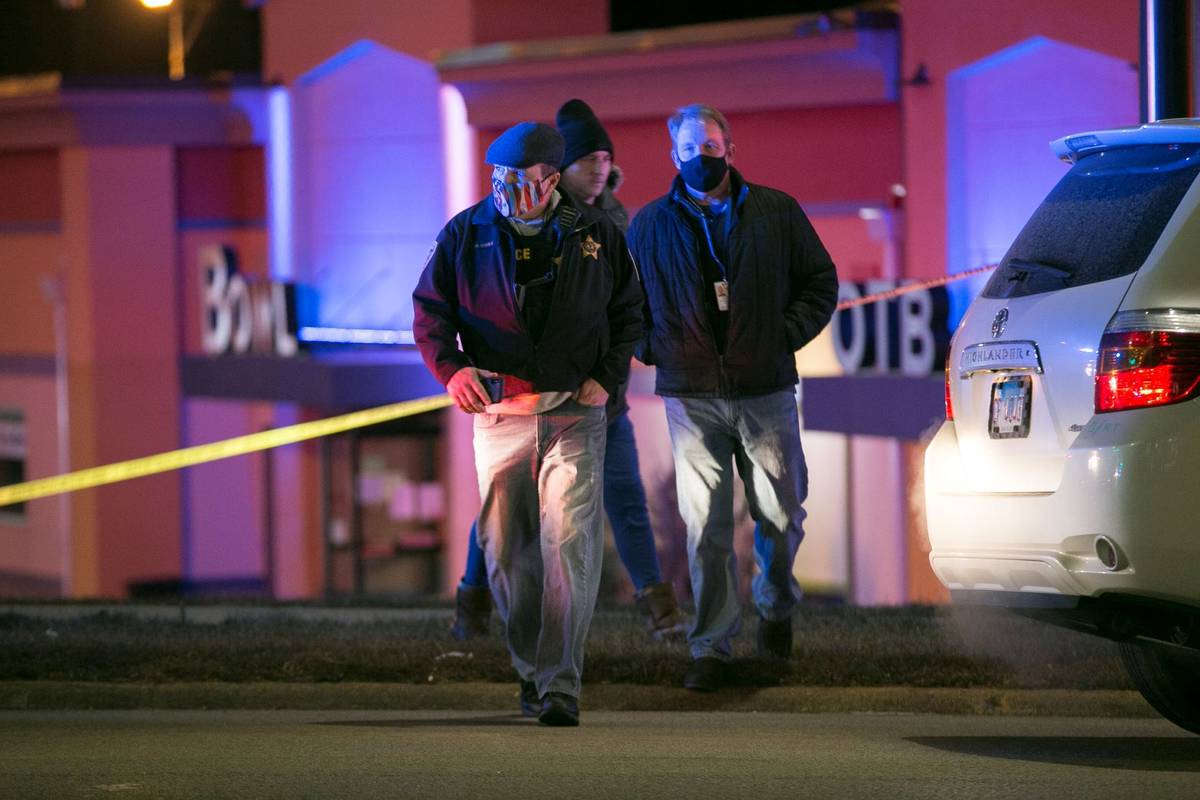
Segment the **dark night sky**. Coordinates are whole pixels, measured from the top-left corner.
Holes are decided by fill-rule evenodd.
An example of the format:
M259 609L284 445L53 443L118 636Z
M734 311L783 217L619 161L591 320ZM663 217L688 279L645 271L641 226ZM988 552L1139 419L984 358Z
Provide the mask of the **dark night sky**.
M57 0L2 0L0 14L0 75L58 71L76 74L98 74L165 75L167 71L167 13L145 10L137 0L87 0L82 10L65 10ZM245 9L239 0L217 0L188 57L187 68L191 74L205 74L220 70L258 74L260 70L259 12Z
M65 10L59 0L0 0L0 75L24 74L51 71L89 75L165 75L167 71L167 13L147 11L137 0L86 0L81 10ZM692 0L610 0L612 31L621 31L824 10L853 3L835 0L741 0L736 3L703 4ZM228 70L257 76L261 70L259 12L246 9L240 0L218 0L188 55L187 72L195 76ZM187 5L197 0L175 0Z
M816 12L855 5L854 0L723 0L713 3L703 3L696 0L610 0L610 28L615 32L732 20Z

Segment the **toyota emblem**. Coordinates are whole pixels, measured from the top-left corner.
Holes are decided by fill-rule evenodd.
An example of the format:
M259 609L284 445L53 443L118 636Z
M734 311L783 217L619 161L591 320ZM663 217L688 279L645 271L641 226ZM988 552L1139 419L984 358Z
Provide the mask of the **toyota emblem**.
M1007 308L1002 308L996 315L993 320L991 327L991 331L993 338L998 337L1004 333L1008 321L1009 313Z

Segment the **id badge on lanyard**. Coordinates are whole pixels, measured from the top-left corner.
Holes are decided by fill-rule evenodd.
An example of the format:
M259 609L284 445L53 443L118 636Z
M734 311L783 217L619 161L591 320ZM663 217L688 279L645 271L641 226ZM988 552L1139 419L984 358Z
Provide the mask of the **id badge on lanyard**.
M729 311L729 285L727 280L720 280L713 283L717 306L719 311Z

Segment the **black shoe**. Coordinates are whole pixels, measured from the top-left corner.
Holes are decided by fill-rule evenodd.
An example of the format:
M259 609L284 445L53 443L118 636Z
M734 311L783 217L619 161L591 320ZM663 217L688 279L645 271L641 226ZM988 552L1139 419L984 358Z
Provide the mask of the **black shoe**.
M520 683L520 708L523 717L531 717L538 716L541 710L541 704L535 682L522 680Z
M486 637L490 631L490 620L493 603L489 588L464 585L459 585L456 594L456 615L450 631L452 638L463 641L473 638Z
M779 620L769 620L760 618L757 636L758 653L760 657L784 660L791 658L793 643L793 632L791 619Z
M723 681L725 669L725 662L715 657L701 657L694 660L685 675L683 681L684 688L699 692L716 692L721 686Z
M579 710L576 698L561 692L549 692L542 700L541 712L538 718L540 723L547 726L564 727L579 726Z

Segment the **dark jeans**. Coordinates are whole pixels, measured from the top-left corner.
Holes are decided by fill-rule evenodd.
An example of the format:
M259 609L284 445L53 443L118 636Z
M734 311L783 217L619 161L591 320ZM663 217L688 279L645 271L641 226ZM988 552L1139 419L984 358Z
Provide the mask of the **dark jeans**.
M653 533L650 525L644 488L641 482L638 457L632 424L626 413L621 413L608 422L603 481L603 504L613 531L618 554L637 591L662 580ZM477 522L471 526L467 563L461 584L473 587L488 587L488 580L484 556L477 543Z

